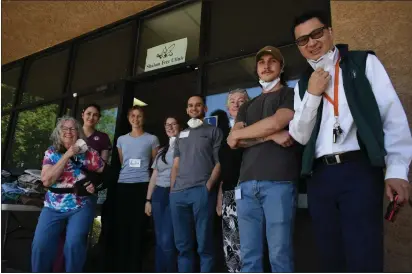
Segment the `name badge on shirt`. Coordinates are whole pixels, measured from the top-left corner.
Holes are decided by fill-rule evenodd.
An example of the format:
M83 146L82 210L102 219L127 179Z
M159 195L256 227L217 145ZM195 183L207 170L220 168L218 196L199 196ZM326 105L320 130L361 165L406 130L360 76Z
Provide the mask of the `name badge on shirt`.
M235 188L235 200L240 200L242 198L241 191L241 187L239 186Z
M129 166L133 168L140 168L141 166L141 159L129 159Z
M183 131L185 132L180 132L179 138L187 138L189 136L189 132L191 131Z

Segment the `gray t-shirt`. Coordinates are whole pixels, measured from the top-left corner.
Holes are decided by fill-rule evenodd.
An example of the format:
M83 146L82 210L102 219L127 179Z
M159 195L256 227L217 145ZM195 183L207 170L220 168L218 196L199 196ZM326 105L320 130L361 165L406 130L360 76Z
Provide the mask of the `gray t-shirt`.
M144 134L138 137L133 137L128 134L119 137L117 141L117 147L122 150L123 160L122 166L119 177L118 182L121 183L128 183L149 182L149 169L151 162L152 150L159 146L159 141L157 137L148 133L144 133Z
M239 182L254 180L283 181L289 181L298 179L300 175L302 146L296 143L290 147L285 148L272 141L267 142L250 147L245 149L243 154ZM239 110L237 117L236 122L245 122L246 126L251 125L267 117L274 115L277 110L284 108L294 110L294 90L288 87L284 87L276 92L262 94L250 101L242 105Z
M158 155L157 155L155 160L153 163L152 168L158 172L156 179L156 185L163 187L170 187L170 180L171 170L173 163L174 147L174 143L173 145L169 147L165 155L165 157L166 163L165 163L160 155L161 150L160 150Z
M176 140L174 157L179 157L179 168L176 180L172 192L183 190L189 188L206 184L211 175L213 169L218 162L219 164L219 151L223 137L222 131L218 128L208 124L204 124L196 129L189 128L181 132Z

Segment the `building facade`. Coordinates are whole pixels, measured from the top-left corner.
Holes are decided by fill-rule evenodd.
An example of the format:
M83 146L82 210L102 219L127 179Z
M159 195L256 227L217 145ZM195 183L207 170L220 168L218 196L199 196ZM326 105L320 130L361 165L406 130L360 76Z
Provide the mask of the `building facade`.
M246 88L253 96L258 85L255 73L254 55L259 48L270 44L281 48L286 60L285 75L292 86L307 65L295 46L291 29L293 18L304 11L315 9L324 11L329 15L337 43L348 43L351 49L367 49L374 50L387 69L411 122L412 118L412 92L408 85L412 76L412 54L408 47L412 37L412 1L358 1L296 0L286 3L268 0L244 1L227 0L223 1L178 1L68 2L2 2L3 28L3 49L2 56L8 63L2 66L1 116L2 166L9 169L39 168L43 154L49 143L49 136L58 116L68 114L79 117L82 106L92 102L100 104L103 109L100 129L108 133L113 142L128 130L126 110L137 100L146 104L146 131L162 136L164 115L176 113L185 119L184 111L187 97L193 94L201 94L206 96L210 111L223 106L226 93L233 88ZM385 229L385 270L393 272L412 271L412 233L412 208L405 205L396 223L387 223ZM36 33L24 29L24 23L38 22ZM119 164L117 152L113 151L112 164Z

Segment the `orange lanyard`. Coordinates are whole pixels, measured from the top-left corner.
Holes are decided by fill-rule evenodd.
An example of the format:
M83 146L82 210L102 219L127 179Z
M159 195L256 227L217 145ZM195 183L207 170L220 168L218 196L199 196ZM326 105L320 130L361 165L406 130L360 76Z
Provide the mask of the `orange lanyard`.
M334 86L334 100L332 100L325 92L324 95L325 99L334 106L334 115L336 119L339 115L339 98L338 94L339 80L339 64L340 58L338 55L338 59L335 65L335 69Z

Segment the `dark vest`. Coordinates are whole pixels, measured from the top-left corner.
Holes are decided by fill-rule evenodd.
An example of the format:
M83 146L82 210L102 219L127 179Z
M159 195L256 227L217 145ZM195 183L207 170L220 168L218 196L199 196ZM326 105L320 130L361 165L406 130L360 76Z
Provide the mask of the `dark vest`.
M357 136L359 145L361 149L368 157L371 165L379 167L385 167L385 162L384 131L379 109L369 81L365 75L366 61L368 54L374 54L374 52L368 51L348 51L348 45L337 45L341 58L339 65L342 71L343 85L347 101L357 129ZM307 175L311 174L315 157L316 140L318 136L322 117L323 99L318 107L316 122L310 138L304 149L302 161L302 175ZM299 82L299 91L301 100L303 98L308 86L308 82L313 70L311 67L301 78Z

